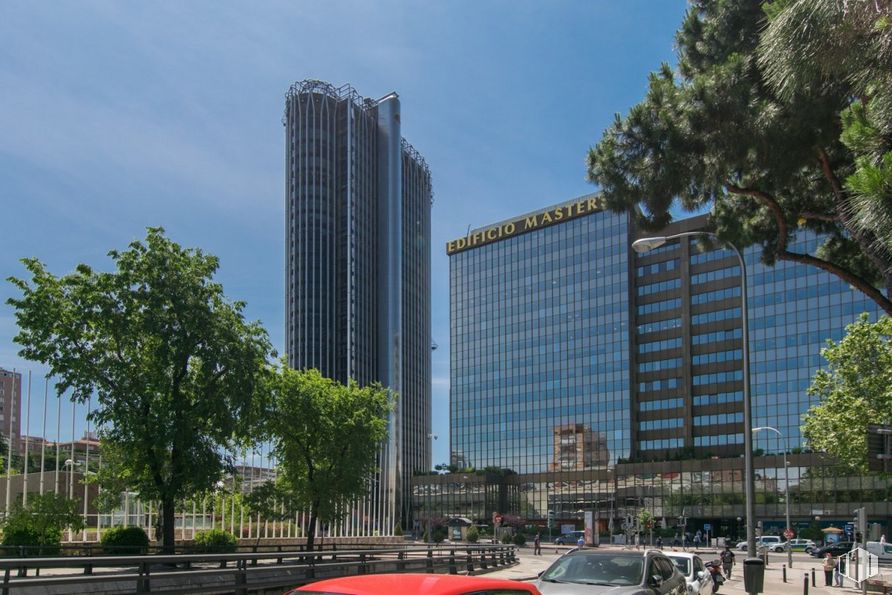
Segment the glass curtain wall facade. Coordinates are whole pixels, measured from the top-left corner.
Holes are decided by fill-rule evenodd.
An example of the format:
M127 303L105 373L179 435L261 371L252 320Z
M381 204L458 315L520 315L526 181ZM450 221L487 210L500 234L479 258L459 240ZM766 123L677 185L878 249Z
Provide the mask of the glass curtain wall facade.
M399 97L394 92L378 100L363 98L349 84L338 88L322 81L306 80L291 85L285 100L286 214L285 348L289 365L297 369L317 368L325 375L344 383L353 378L362 385L378 381L394 390L398 400L390 421L388 442L382 446L371 493L334 532L345 535L391 534L397 524L404 526L409 520L408 492L412 472L430 468L430 452L425 438L430 432L430 213L432 198L431 175L425 160L401 136Z
M628 313L625 307L628 282L627 224L624 216L598 210L561 223L545 226L453 255L450 259L451 380L450 405L452 462L460 467L509 468L519 474L604 468L630 453L628 370ZM542 213L565 209L592 197L583 197ZM542 217L540 212L526 217Z
M638 256L629 248L633 240L650 234L633 229L626 217L594 210L553 216L573 201L537 212L550 214L549 227L524 225L531 215L479 229L449 244L451 293L451 442L453 470L485 477L512 497L505 500L506 512L553 533L582 528L584 513L591 511L602 539L619 539L621 520L646 508L653 514L664 539L708 529L710 536L744 539L742 322L739 264L733 252L685 237ZM790 501L791 522L796 533L828 526L845 527L854 508L866 506L874 538L889 525L891 483L882 477L842 477L821 454L803 451L800 418L816 401L806 394L827 338L838 340L861 311L879 315L874 304L827 272L792 263L763 266L758 248L746 249L754 427L771 426L782 433L759 432L754 436L757 522L770 535L783 531L786 500ZM414 478L415 516L466 516L486 523L493 501L478 495L492 492L451 475ZM657 236L704 229L705 216L675 222ZM814 252L821 239L805 232L796 238L792 250ZM789 486L784 471L783 453L788 458Z

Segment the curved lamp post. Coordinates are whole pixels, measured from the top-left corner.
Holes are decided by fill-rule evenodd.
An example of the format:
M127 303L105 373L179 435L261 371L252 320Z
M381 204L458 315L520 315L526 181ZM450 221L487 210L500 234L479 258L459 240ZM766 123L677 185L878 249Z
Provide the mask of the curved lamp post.
M646 237L635 240L631 247L637 252L642 254L661 246L668 241L688 237L709 237L734 251L739 261L740 271L742 322L743 389L744 425L744 457L745 461L744 480L747 541L747 555L751 558L756 557L755 532L755 509L752 434L752 422L749 355L749 340L747 294L747 280L745 260L739 248L732 243L721 239L716 234L705 231L691 231L665 236Z
M765 430L775 432L784 442L784 451L783 456L785 475L785 514L786 530L791 530L790 517L789 482L787 457L788 443L786 438L778 429L768 426L761 426L752 429L753 433ZM792 568L792 546L787 547L788 559L788 567Z

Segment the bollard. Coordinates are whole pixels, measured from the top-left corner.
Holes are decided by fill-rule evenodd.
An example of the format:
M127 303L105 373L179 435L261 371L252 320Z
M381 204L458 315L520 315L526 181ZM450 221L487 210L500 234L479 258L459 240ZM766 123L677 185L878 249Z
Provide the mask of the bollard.
M809 590L809 586L808 573L804 573L803 594L808 595Z
M782 579L785 584L787 581L787 569L786 564L782 564Z
M811 570L811 585L816 588L815 570L813 567Z

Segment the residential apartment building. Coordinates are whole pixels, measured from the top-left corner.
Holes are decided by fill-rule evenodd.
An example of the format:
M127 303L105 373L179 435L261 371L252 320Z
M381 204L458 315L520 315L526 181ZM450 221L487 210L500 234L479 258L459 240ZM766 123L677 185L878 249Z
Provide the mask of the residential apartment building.
M8 448L11 441L12 452L18 453L20 449L21 437L21 419L22 385L23 377L21 373L0 368L0 434L6 442ZM1 455L6 458L6 451Z

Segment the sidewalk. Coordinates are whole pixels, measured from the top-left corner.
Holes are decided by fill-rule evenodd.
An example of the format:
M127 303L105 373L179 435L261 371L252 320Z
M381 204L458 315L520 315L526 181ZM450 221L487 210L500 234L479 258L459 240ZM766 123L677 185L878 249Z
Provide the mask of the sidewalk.
M794 560L794 568L787 568L787 582L783 583L783 568L787 559L780 555L769 557L769 563L766 568L763 593L770 595L791 595L804 593L804 578L808 575L808 595L836 595L860 593L851 581L847 581L844 588L824 586L824 574L819 559L798 555ZM546 569L550 564L572 548L542 545L542 555L534 557L532 547L523 547L518 549L518 564L509 568L494 571L486 574L488 577L527 581L535 580L538 574ZM719 594L745 595L742 573L742 561L744 556L739 556L731 577L721 587ZM697 551L689 550L699 555L706 561L717 558L720 551L702 549ZM811 569L815 571L815 587L811 585ZM622 546L606 545L599 548L621 549ZM671 548L663 550L671 553Z

